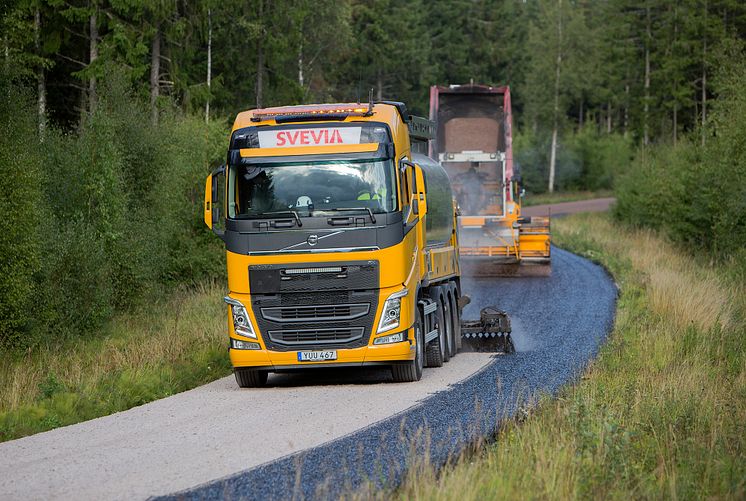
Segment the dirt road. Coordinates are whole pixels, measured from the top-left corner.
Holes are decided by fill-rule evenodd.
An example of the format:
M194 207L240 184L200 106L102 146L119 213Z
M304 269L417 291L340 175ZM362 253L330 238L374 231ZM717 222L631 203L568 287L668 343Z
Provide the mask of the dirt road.
M528 217L535 216L558 216L584 212L603 212L607 211L616 199L612 197L607 198L602 198L569 202L565 202L552 204L531 206L521 208L521 214Z

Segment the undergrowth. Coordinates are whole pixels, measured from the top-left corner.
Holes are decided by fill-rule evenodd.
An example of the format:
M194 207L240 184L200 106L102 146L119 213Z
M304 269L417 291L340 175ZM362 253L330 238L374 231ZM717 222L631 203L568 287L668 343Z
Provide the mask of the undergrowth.
M137 313L124 313L115 317L98 336L86 339L74 338L55 343L54 338L24 355L0 351L0 442L114 413L186 390L228 375L231 369L227 353L227 339L225 335L225 310L221 298L222 288L213 283L207 283L195 289L183 289L169 299L154 303Z

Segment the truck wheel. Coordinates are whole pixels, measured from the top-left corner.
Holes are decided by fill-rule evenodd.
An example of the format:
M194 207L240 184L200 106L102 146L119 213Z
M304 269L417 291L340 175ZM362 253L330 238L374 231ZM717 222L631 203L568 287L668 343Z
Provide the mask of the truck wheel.
M444 356L447 345L446 338L447 331L444 328L444 316L443 303L441 297L438 297L437 302L437 309L435 315L435 321L433 325L433 329L438 329L439 333L438 337L429 343L426 350L427 367L441 367L445 361Z
M415 346L415 359L405 364L399 364L392 366L392 374L395 382L414 382L420 380L422 375L424 362L424 336L421 315L418 308L416 308L414 328Z
M447 288L443 287L444 295L440 297L443 308L443 324L445 333L444 340L443 358L444 362L448 362L454 354L452 346L453 342L452 316L449 297Z
M262 387L266 385L268 375L268 371L260 371L247 368L235 368L234 371L235 378L237 383L240 388Z
M448 298L450 309L451 334L450 338L451 340L450 346L451 350L451 357L455 356L460 348L459 344L460 336L461 338L459 311L456 296L456 288L452 286Z

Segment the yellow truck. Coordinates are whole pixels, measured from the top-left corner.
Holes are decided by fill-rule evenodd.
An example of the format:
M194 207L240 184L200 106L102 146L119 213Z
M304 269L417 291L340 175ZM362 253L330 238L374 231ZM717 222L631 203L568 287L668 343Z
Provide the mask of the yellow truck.
M363 104L335 104L292 106L250 110L238 114L232 129L226 164L206 178L204 222L225 241L227 255L230 356L239 387L254 387L266 384L268 373L326 367L390 366L395 382L419 381L424 366L440 366L457 353L461 342L461 298L456 209L447 174L439 163L425 155L435 127L429 120L408 115L405 105L394 101ZM492 322L491 334L506 339L505 325ZM467 324L467 332L480 331L481 323Z

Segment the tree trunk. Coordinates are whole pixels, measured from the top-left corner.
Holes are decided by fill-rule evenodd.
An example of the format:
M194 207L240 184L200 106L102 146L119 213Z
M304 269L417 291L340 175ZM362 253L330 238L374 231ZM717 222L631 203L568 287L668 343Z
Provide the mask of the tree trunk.
M46 126L46 108L47 100L46 91L45 72L43 66L40 65L37 76L37 102L38 124L39 135L43 139ZM41 57L41 15L39 7L35 8L34 23L34 41L37 56Z
M90 18L89 23L90 39L89 44L89 66L93 64L98 57L98 30L97 21L98 7L94 2L93 12ZM88 100L89 112L93 113L95 110L97 102L97 83L95 75L91 75L89 78L88 89Z
M647 146L650 141L648 126L648 122L650 110L650 4L645 9L645 99L643 121L643 135L642 144Z
M256 93L256 107L261 109L263 98L263 83L264 61L264 49L262 43L262 35L261 33L257 40L257 60ZM258 14L260 23L264 22L263 13L264 0L259 0L259 9Z
M206 123L209 123L210 107L211 75L212 57L211 53L212 49L212 32L211 15L211 11L212 10L208 9L208 37L207 60L207 79L206 81L208 94L207 97L205 109L205 119Z
M554 92L554 114L552 138L550 158L548 190L551 194L554 190L556 163L556 156L559 119L559 100L560 82L562 55L562 0L558 0L558 41L556 61L556 66Z
M630 89L628 81L625 85L625 97L623 125L623 133L625 138L627 137L629 124L629 99Z
M607 101L607 106L606 127L606 131L609 135L612 131L612 114L611 103Z
M155 126L158 122L158 113L157 102L159 95L160 62L161 54L161 36L160 25L157 25L152 44L151 59L150 86L150 94L151 116L152 122Z
M704 7L704 18L703 41L703 49L702 72L701 81L702 79L701 98L702 115L701 118L701 143L704 147L706 140L706 134L705 130L707 113L707 96L706 92L707 84L707 75L706 71L707 61L707 30L708 8L708 2L705 0Z
M303 46L302 39L299 46L298 55L298 82L301 89L304 87L303 58Z

